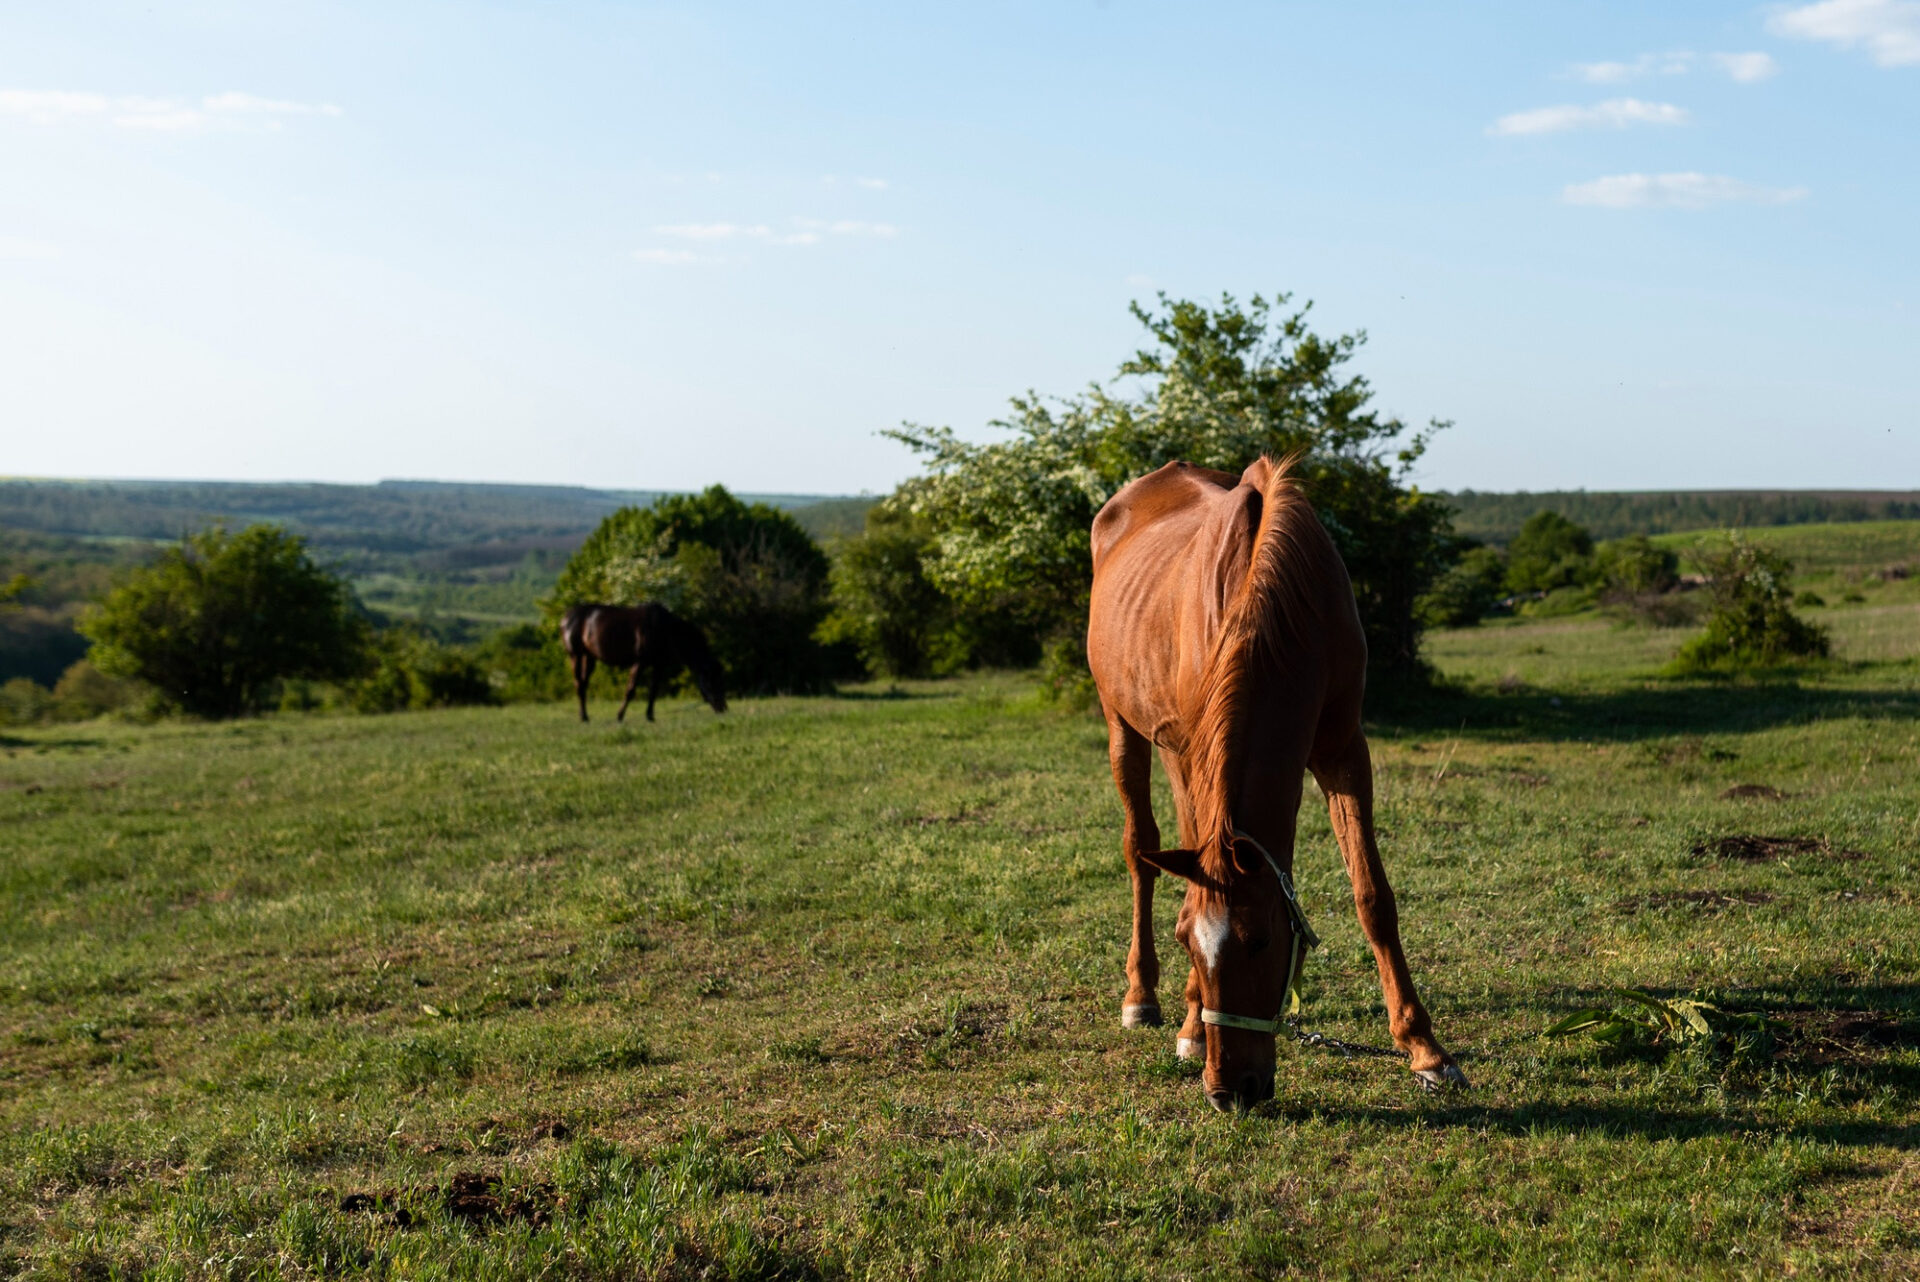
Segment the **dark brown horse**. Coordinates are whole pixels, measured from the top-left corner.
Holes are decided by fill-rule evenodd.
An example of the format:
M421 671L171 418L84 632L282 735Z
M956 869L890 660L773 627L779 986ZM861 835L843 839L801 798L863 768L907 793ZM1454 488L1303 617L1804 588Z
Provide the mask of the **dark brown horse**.
M1128 1027L1160 1024L1151 902L1157 871L1172 873L1188 883L1174 935L1191 957L1178 1052L1205 1061L1203 1085L1216 1108L1245 1107L1272 1096L1277 1035L1307 949L1315 943L1291 880L1297 814L1308 769L1323 790L1354 892L1357 914L1378 966L1391 1032L1427 1085L1466 1085L1465 1078L1436 1039L1408 972L1394 900L1374 838L1370 755L1360 719L1367 650L1347 572L1328 535L1284 464L1260 458L1239 476L1174 462L1127 485L1104 506L1092 526L1094 569L1088 651L1109 728L1112 771L1125 809L1123 849L1133 885L1133 927L1122 1019ZM1157 746L1174 791L1183 849L1162 850L1149 796L1150 745Z
M651 670L645 719L654 720L654 704L667 683L683 666L691 672L702 696L717 714L727 711L722 670L699 627L657 603L649 602L633 607L581 603L567 610L560 624L562 642L572 666L582 721L588 721L587 690L596 662L632 670L616 720L623 720L644 668Z

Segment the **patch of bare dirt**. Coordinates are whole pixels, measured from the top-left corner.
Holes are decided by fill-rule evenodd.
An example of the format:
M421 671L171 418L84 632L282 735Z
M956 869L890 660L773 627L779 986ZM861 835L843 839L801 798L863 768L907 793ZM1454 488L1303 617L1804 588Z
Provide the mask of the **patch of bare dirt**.
M1690 849L1694 856L1744 862L1760 862L1780 859L1799 854L1817 854L1833 860L1856 860L1863 857L1861 852L1835 849L1826 837L1768 836L1749 834L1730 834L1694 844Z
M548 1223L557 1202L551 1183L506 1190L498 1176L472 1171L454 1173L447 1186L354 1193L342 1197L337 1204L341 1212L379 1215L402 1230L420 1224L420 1211L437 1206L453 1218L482 1229L516 1221L540 1228Z
M1798 1009L1770 1013L1768 1017L1780 1031L1774 1057L1818 1064L1857 1062L1902 1047L1920 1046L1920 1027L1887 1012Z
M1735 785L1719 793L1720 800L1749 800L1780 801L1787 799L1788 794L1780 790L1767 785L1746 783Z

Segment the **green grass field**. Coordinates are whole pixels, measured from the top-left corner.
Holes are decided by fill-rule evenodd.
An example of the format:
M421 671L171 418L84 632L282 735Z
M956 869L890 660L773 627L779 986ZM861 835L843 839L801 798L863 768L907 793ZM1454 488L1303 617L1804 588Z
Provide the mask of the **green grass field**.
M1022 678L983 677L811 700L742 700L726 718L677 701L654 724L580 726L562 706L144 727L102 723L6 733L0 757L0 1277L1378 1277L1386 1274L1742 1277L1911 1275L1920 1268L1920 944L1913 879L1920 852L1920 665L1894 640L1787 681L1690 685L1649 679L1679 636L1579 620L1500 625L1435 637L1433 650L1462 688L1375 728L1384 846L1421 992L1477 1089L1427 1096L1398 1062L1284 1046L1275 1101L1242 1118L1214 1115L1165 1031L1118 1027L1128 899L1100 722L1040 705ZM1308 962L1306 1025L1335 1038L1384 1043L1378 992L1323 812L1310 786L1298 879L1325 944ZM1773 1019L1772 1041L1716 1051L1544 1039L1542 1027L1620 985L1705 998ZM1737 833L1812 839L1751 861L1693 851ZM1169 1008L1183 972L1161 894ZM1782 800L1721 799L1738 783L1780 789Z

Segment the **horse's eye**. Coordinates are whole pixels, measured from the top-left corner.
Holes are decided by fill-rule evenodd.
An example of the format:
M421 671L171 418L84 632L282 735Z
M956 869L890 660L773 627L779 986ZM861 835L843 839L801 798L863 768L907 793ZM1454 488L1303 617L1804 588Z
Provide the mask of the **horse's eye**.
M1265 950L1271 942L1270 937L1263 937L1256 940L1250 941L1247 949L1249 956L1257 956Z

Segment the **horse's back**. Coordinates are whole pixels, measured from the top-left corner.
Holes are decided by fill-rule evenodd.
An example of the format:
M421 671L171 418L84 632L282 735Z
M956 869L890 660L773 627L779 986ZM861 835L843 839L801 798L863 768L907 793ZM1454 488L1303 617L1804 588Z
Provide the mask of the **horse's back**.
M1184 716L1210 659L1223 624L1251 568L1273 464L1261 458L1240 475L1173 462L1124 486L1098 513L1092 531L1094 574L1088 642L1089 661L1104 703L1136 727L1162 743L1184 739ZM1313 592L1318 634L1304 639L1315 654L1294 656L1325 673L1320 655L1357 648L1364 664L1364 644L1345 571L1318 521L1308 518L1310 537L1325 544L1327 569Z

